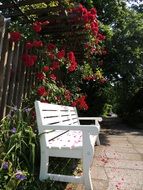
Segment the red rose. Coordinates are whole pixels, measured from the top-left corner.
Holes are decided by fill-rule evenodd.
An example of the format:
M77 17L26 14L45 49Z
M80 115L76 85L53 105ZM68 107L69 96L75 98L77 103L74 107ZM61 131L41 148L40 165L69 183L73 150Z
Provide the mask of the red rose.
M86 24L89 20L88 15L88 14L84 14L82 17L82 18Z
M86 97L84 96L79 97L78 99L76 99L75 103L76 101L76 106L80 109L82 109L87 110L88 108L88 106L85 100Z
M99 28L98 30L98 27L94 27L96 28L92 28L92 31L95 36L97 36Z
M67 55L68 58L70 62L70 66L68 68L68 72L72 72L76 70L77 68L77 63L75 59L74 52L69 52Z
M88 15L89 22L90 21L95 21L93 20L97 17L89 12Z
M62 59L65 55L65 51L63 50L62 50L57 53L57 57L58 59Z
M39 96L43 96L46 92L46 90L44 86L42 86L38 88L37 93Z
M94 21L94 23L93 21L90 25L92 29L93 28L98 27L98 23Z
M82 14L87 14L87 12L88 12L86 8L83 8L82 10Z
M10 32L10 40L13 42L18 42L19 41L21 37L21 33L19 32L13 31L15 32Z
M34 41L33 42L33 46L37 48L40 47L44 46L43 45L43 42L40 40L36 40Z
M36 78L39 80L43 80L45 77L43 73L41 72L40 72L36 74Z
M53 60L55 56L54 55L53 53L49 53L48 55L51 60Z
M74 107L76 107L77 103L76 99L75 101L73 101L71 105Z
M60 67L60 65L58 61L54 61L52 64L51 69L54 70L61 68Z
M34 45L30 42L26 42L25 48L27 49L31 49L33 46Z
M98 36L99 41L101 41L105 40L106 37L103 35L99 33Z
M91 14L96 15L97 13L96 9L95 8L91 8L90 11Z
M47 47L48 51L51 51L55 49L56 48L55 44L49 43Z
M66 100L70 101L71 97L71 92L68 90L66 90L64 94Z
M68 53L67 56L70 61L75 61L75 57L74 52L73 53L72 51Z
M56 79L56 77L53 73L52 75L51 73L50 78L55 81Z
M24 54L22 56L23 63L24 61L25 66L30 67L34 65L37 58L38 57L34 55Z
M35 55L31 55L31 60L32 58L35 63L37 59L37 56Z
M68 69L68 72L72 72L76 70L77 68L77 63L75 61L74 64L70 65Z
M42 30L41 23L42 22L37 22L39 21L33 23L33 30L36 32L40 32Z
M49 66L45 66L42 68L43 72L48 72L49 70Z

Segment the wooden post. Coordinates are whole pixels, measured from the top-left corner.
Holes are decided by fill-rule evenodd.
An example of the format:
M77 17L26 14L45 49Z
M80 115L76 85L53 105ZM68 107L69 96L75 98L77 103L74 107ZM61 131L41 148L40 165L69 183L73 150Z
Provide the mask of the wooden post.
M18 58L19 52L19 43L15 43L14 46L13 57L11 65L11 69L10 73L12 74L10 76L9 87L7 101L7 105L11 107L16 106L16 104L15 106L13 102L14 92L15 86L15 82L17 71ZM7 112L8 114L9 110L7 107Z
M14 43L12 43L9 48L8 53L8 57L6 67L5 76L3 76L4 83L3 84L3 89L2 98L0 112L0 117L2 118L6 113L6 107L8 94L9 86L10 77L12 65L13 54L14 48Z
M3 40L5 31L5 23L4 18L1 14L0 16L0 59L1 57L2 48L3 44Z
M17 100L17 107L20 108L22 101L24 90L25 79L26 73L26 69L25 65L21 62L21 69L19 81L19 89L18 90L19 92Z
M21 93L20 94L20 89L21 87L20 86L22 82L21 80L21 76L22 64L23 64L21 59L23 52L23 43L21 43L19 49L18 61L17 65L17 69L15 82L15 86L13 99L13 103L14 105L18 105L18 103L19 97Z
M4 84L6 70L8 58L9 46L8 32L6 31L5 30L3 36L4 34L4 36L2 44L4 44L0 47L2 47L1 53L0 68L0 119L2 119L3 113L3 109L4 109L2 104L4 103L3 100L2 95L3 97L5 96L5 92L3 88Z

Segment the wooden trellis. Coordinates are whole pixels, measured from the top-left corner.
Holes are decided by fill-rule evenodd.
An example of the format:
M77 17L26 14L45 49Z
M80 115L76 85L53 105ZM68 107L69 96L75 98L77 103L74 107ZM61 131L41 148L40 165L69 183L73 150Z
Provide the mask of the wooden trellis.
M23 53L23 44L21 43L14 43L10 42L8 33L7 28L9 24L9 20L4 19L4 17L0 16L0 118L2 118L7 114L9 113L10 108L15 106L19 108L21 104L23 98L28 96L30 89L30 85L34 79L33 75L32 74L32 70L27 69L21 60L21 57Z
M1 10L4 17L9 18L9 17L13 20L19 20L24 23L33 22L33 19L36 19L38 21L43 21L47 20L51 23L42 31L42 35L45 34L50 34L54 41L55 39L60 41L64 40L65 43L67 40L67 50L71 50L75 52L78 62L80 63L82 62L83 54L83 48L80 43L85 37L83 30L83 23L80 21L77 29L77 23L71 22L73 21L69 22L77 15L67 15L65 9L65 1L61 0L52 0L54 1L48 0L18 0L20 1L14 0L1 0L2 4L0 6L0 10ZM55 4L51 6L51 2L55 2ZM41 3L43 4L43 6L38 4Z
M56 6L50 6L50 0L18 0L1 0L0 9L2 16L0 16L0 118L4 117L9 111L9 107L14 106L20 107L23 98L26 98L29 94L30 87L35 79L31 69L30 70L25 67L21 60L21 56L24 48L22 43L10 43L7 28L9 24L9 18L13 21L20 20L23 24L28 23L32 23L34 18L38 21L43 21L48 20L49 24L42 29L41 35L50 35L53 42L60 41L61 44L66 44L65 51L74 51L79 64L82 64L83 60L83 54L84 46L80 43L85 37L83 29L83 22L78 23L78 28L76 23L72 22L72 20L75 15L67 15L63 3L65 1L58 0ZM44 7L34 6L40 3L44 3Z

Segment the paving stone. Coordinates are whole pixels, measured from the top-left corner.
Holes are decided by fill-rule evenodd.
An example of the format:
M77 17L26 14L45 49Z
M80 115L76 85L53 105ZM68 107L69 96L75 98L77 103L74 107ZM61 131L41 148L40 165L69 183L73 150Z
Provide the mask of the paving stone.
M91 174L92 178L96 180L96 179L107 180L107 175L106 175L104 167L100 167L96 166L96 168L93 164L93 167L91 169Z
M130 136L135 137L139 138L138 137L140 138L142 135L143 137L143 130L133 131L130 129L128 129L128 132L124 132L124 135L130 137ZM130 131L129 132L129 130L130 130Z
M143 154L143 146L139 146L135 145L134 148L138 153Z
M114 135L110 136L107 137L108 140L117 141L121 142L129 140L128 139L128 137L120 136L119 137Z
M120 144L130 144L132 147L132 144L127 140L121 140L118 138L107 138L109 144L110 142L111 145L114 144L112 145L117 144L119 145Z
M141 170L137 170L125 169L109 168L105 167L106 175L108 176L109 180L114 182L115 181L120 181L118 182L124 181L126 183L130 183L128 184L135 183L133 184L143 185L143 171Z
M124 160L114 159L110 159L106 157L98 157L95 161L94 159L94 163L93 161L95 168L96 166L105 167L118 168L127 169L142 170L143 172L143 161Z
M127 147L129 145L130 146L132 147L132 142L131 144L128 140L124 140L120 141L119 139L108 139L108 141L110 144L110 146L115 146L113 145L122 146L124 143ZM124 147L124 146L123 145L123 147ZM127 144L128 144L128 145L127 145Z
M111 142L110 146L113 147L124 147L127 148L125 147L129 148L127 147L132 148L133 147L131 143L128 142L124 143L126 142L122 142L116 141L118 142Z
M140 154L134 153L125 153L109 150L111 151L107 151L105 148L103 151L96 151L95 156L96 157L105 157L110 158L119 159L123 160L121 159L128 160L135 160L140 161L142 160L142 156Z
M137 136L139 137L133 136L128 136L128 141L134 144L138 144L136 145L141 144L143 145L143 136Z
M143 190L143 185L136 184L132 183L125 183L124 181L120 181L112 182L114 181L109 181L109 185L108 188L104 189L101 190Z
M102 149L108 151L108 152L113 151L120 153L138 153L138 152L135 148L131 147L127 147L115 146L106 146L105 149Z
M103 180L92 180L93 186L93 190L106 190L108 187L108 181L106 180L107 181Z

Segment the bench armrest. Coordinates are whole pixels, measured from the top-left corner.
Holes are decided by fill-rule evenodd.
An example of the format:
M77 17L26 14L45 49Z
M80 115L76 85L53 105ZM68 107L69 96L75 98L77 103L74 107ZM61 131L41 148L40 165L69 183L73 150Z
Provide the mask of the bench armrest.
M39 131L39 135L41 135L41 134L49 132L49 130L78 130L82 131L86 133L90 133L94 135L98 135L100 131L100 125L43 125L42 128L43 128L42 131Z
M99 125L99 122L103 121L102 120L102 118L100 117L78 117L79 120L86 120L87 121L94 120L94 124L97 125Z
M78 117L79 120L96 120L100 122L102 121L102 117Z

